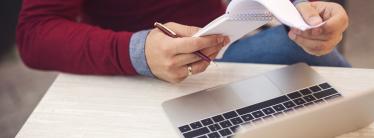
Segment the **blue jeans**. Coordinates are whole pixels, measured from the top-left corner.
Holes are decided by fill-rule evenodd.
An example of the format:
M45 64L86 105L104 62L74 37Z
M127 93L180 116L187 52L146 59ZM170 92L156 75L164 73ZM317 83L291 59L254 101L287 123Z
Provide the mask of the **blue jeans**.
M284 26L278 26L266 30L259 33L253 36L246 38L240 40L234 43L228 48L224 54L222 59L216 61L229 62L252 63L279 64L288 64L286 65L294 64L300 62L304 62L310 65L319 66L349 67L352 67L343 56L335 49L329 54L320 57L311 55L307 53L300 47L288 38L288 33Z

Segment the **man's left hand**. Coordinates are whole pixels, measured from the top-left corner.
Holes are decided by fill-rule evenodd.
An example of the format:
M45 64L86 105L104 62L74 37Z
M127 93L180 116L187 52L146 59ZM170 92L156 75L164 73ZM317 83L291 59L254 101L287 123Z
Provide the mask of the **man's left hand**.
M320 56L325 55L331 52L342 39L343 35L343 32L347 29L349 20L347 14L342 6L336 3L328 2L303 2L296 5L297 8L303 17L306 22L311 25L317 25L325 21L327 23L320 27L304 31L299 30L294 28L292 28L288 35L294 41L300 46L308 53L313 55Z

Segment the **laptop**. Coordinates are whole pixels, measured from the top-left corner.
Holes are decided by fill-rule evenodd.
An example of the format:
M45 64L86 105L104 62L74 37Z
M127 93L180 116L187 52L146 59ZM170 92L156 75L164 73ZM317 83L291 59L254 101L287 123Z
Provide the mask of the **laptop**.
M358 98L347 97L342 93L336 90L332 85L327 82L305 63L299 63L233 83L219 86L194 93L164 102L162 105L169 119L174 126L181 137L190 138L209 138L232 137L236 136L240 138L249 137L289 137L312 136L317 136L310 134L318 133L320 137L328 137L358 129L367 125L374 120L374 109L369 107L374 105L374 95L372 92L366 92L372 94L368 96L358 96ZM344 101L344 103L334 104L335 101ZM343 110L344 106L348 106L347 111ZM344 126L335 126L340 124L344 124ZM351 120L348 122L343 119Z

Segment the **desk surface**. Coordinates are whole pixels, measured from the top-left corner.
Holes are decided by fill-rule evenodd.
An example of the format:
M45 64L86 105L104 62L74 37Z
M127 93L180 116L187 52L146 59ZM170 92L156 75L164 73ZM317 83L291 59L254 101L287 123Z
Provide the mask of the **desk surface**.
M161 104L164 101L218 85L240 80L268 71L282 67L284 66L272 65L246 64L219 63L218 67L210 67L205 73L193 76L179 84L170 84L154 79L142 77L114 77L92 76L82 76L66 74L61 74L55 81L18 134L17 137L115 137L158 137L162 138L171 137L179 137L164 113ZM313 68L339 90L349 92L362 91L370 89L374 89L374 70L366 69L354 69L315 67ZM341 136L342 137L374 137L374 123L371 126L355 132Z

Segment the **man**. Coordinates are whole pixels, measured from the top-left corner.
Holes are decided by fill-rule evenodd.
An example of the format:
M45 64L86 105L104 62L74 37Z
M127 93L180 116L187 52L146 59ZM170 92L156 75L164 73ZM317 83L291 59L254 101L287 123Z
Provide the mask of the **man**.
M132 0L125 1L111 0L67 0L63 1L57 0L40 1L36 0L24 0L17 31L17 40L22 58L26 65L34 68L48 70L57 70L65 72L84 74L125 75L132 75L137 74L156 77L166 81L175 83L184 80L188 75L188 67L191 67L193 75L202 72L210 65L192 53L199 50L213 59L222 47L227 46L228 38L219 34L197 38L190 37L199 30L198 29L224 13L225 5L219 0L149 0L145 2ZM342 39L342 34L348 26L348 17L343 8L338 4L325 2L309 2L300 0L294 2L306 21L312 25L326 21L325 25L319 28L302 32L293 28L288 32L281 26L264 31L252 37L241 40L230 46L220 61L263 63L290 64L297 62L306 62L313 65L336 66L350 66L335 49L337 43ZM163 23L184 38L171 38L152 26L156 20Z

